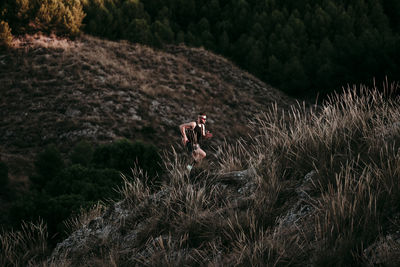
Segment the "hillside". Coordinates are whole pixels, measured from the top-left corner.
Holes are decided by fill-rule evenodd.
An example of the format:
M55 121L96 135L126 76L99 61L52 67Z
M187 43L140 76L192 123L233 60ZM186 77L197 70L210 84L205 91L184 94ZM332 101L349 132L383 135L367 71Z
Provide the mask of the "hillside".
M207 112L209 118L208 124L215 137L208 145L215 146L221 144L225 138L229 143L238 138L248 136L248 119L261 112L269 109L275 101L281 109L287 107L293 100L238 68L226 59L201 49L178 46L172 46L163 51L125 42L112 42L88 36L84 36L74 41L53 36L47 37L38 34L33 36L24 36L14 40L13 49L0 53L0 82L1 86L0 107L1 120L0 129L0 145L1 157L10 167L10 176L16 178L24 177L29 170L33 155L46 145L52 143L57 145L62 151L67 152L74 143L83 139L96 142L105 142L121 138L150 142L161 148L166 148L179 142L178 124L194 119L199 111Z
M106 142L121 138L142 139L161 148L179 147L178 125L193 118L199 110L207 112L209 128L215 137L206 149L224 145L209 157L213 164L197 167L189 173L180 152L162 155L165 166L162 183L155 187L148 184L146 174L135 168L130 177L124 177L119 199L95 205L66 221L69 236L54 247L49 243L46 222L24 223L19 230L0 234L0 266L283 266L398 266L400 257L400 112L399 83L383 84L384 88L350 87L343 94L332 96L318 109L304 105L291 105L294 101L232 65L229 61L203 50L172 46L164 52L125 42L110 42L87 36L71 41L59 37L23 36L14 42L14 49L0 56L1 72L1 154L12 167L14 178L22 177L28 171L32 155L47 144L54 143L65 153L75 143L83 139L99 142ZM63 208L43 200L42 206L52 206L55 217ZM248 140L237 142L240 136ZM65 179L64 187L71 182Z
M399 97L360 87L358 95L350 88L344 95L332 97L319 112L294 106L284 119L272 112L255 119L259 124L258 135L246 146L231 145L217 157L219 164L207 170L193 170L189 174L179 156L168 156L163 159L169 167L167 173L168 178L161 188L155 192L143 183L143 173L136 171L131 178L124 179L125 184L120 189L122 199L105 207L97 206L72 220L71 235L58 244L47 261L48 266L301 266L398 266L400 257L400 148ZM33 244L41 242L40 227L32 232L37 233L39 238L29 241ZM393 84L391 90L400 90L399 85ZM240 171L232 171L233 166ZM9 247L19 248L18 244Z

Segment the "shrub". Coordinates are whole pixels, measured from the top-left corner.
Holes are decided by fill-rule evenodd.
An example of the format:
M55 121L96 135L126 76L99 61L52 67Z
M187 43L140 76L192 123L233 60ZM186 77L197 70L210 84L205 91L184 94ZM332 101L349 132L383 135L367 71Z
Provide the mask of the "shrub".
M87 142L83 141L82 141L77 144L76 144L71 153L69 157L73 165L74 164L80 164L83 166L88 166L92 160L93 154L93 150L94 152L92 145Z
M117 196L113 189L122 182L118 171L111 169L101 169L87 168L80 165L73 165L64 169L53 179L46 184L45 190L50 195L55 197L60 195L71 194L77 194L82 196L86 200L92 201L109 198L114 198Z
M35 163L36 173L30 178L34 186L31 191L23 195L14 202L10 211L10 219L15 227L20 225L21 221L34 221L41 217L47 223L49 236L53 237L49 241L51 246L66 236L67 227L62 222L84 209L89 208L98 201L115 200L120 196L117 188L122 186L124 180L120 176L121 171L131 174L131 168L139 167L155 177L161 170L160 165L161 159L157 152L156 147L140 142L133 143L127 140L122 140L111 144L101 145L94 149L88 142L81 142L76 145L69 155L72 165L65 165L60 153L54 145L49 146L37 156ZM147 180L148 175L143 175L143 180Z
M109 168L116 169L126 174L131 174L131 169L137 165L145 170L148 174L150 178L156 176L161 172L161 158L159 155L155 146L138 141L134 143L127 140L120 140L111 144L101 145L94 150L93 163L97 168Z
M95 203L94 202L85 200L80 194L67 194L56 196L51 196L46 192L32 192L23 196L12 204L11 215L15 225L19 225L22 221L35 221L42 218L46 223L48 228L48 234L52 238L48 240L53 246L65 236L65 228L62 222L65 220L76 212L77 212L82 208L88 208Z
M37 174L31 177L31 181L40 187L44 186L47 182L49 180L56 176L59 172L64 166L64 163L60 153L56 147L52 145L50 145L42 152L38 156L35 162L35 166Z
M116 189L123 182L118 171L110 169L99 169L87 168L80 165L73 165L63 169L55 176L51 179L43 179L43 183L40 191L34 190L15 201L11 209L11 213L15 226L25 220L34 221L41 217L47 223L48 227L49 235L56 237L50 242L55 243L65 236L66 228L62 222L82 209L88 209L99 200L107 200L111 199L116 200L119 195Z

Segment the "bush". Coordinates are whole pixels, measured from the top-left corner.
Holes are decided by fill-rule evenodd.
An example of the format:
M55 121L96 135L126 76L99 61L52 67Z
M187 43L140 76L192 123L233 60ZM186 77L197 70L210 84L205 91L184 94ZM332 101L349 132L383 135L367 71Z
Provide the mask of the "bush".
M93 147L88 142L82 141L77 144L76 144L71 153L69 157L73 165L74 164L79 164L83 166L88 166L92 160L93 154Z
M133 143L127 140L122 140L111 144L100 145L94 148L89 143L82 141L75 146L69 155L72 165L66 166L60 153L55 146L51 145L38 155L35 162L36 174L30 178L34 185L33 190L29 193L24 195L14 203L11 212L12 219L15 225L19 225L22 219L33 221L43 217L48 226L49 236L56 236L52 243L60 240L66 230L63 221L82 209L86 209L100 200L116 200L120 195L116 189L122 185L123 180L120 176L120 172L131 173L131 168L135 168L135 163L154 178L160 171L160 165L161 159L155 146L137 142Z
M87 168L80 165L72 165L61 170L51 179L41 179L42 184L40 190L34 190L18 199L13 205L11 211L12 220L16 226L22 221L34 221L41 218L46 222L48 226L49 236L57 236L50 242L55 243L65 236L65 227L63 222L71 216L83 209L89 208L100 200L116 200L119 195L116 189L123 182L118 171L110 169L101 169Z
M37 174L31 177L31 181L37 186L42 187L47 183L47 181L53 178L61 171L64 166L64 163L60 153L56 147L52 145L50 145L42 152L38 156L35 162L35 166Z
M73 194L77 194L82 196L86 200L94 201L97 200L111 198L115 199L118 196L113 189L119 185L122 181L122 180L118 171L111 169L101 169L87 168L80 165L73 165L61 171L60 174L46 184L45 191L51 196L55 197L60 195Z
M46 192L32 192L23 196L13 203L10 213L14 222L14 225L18 225L24 221L35 221L42 218L46 223L48 227L48 233L52 240L48 240L53 244L65 237L65 228L62 222L82 208L89 208L89 206L95 202L87 201L80 194L68 194L56 196L55 197L51 196Z
M114 143L99 146L95 149L93 157L93 164L99 168L109 168L116 169L126 174L131 174L131 168L137 165L145 171L147 172L150 177L156 177L161 171L161 158L157 152L157 148L153 145L143 143L139 141L133 143L127 140L121 140Z

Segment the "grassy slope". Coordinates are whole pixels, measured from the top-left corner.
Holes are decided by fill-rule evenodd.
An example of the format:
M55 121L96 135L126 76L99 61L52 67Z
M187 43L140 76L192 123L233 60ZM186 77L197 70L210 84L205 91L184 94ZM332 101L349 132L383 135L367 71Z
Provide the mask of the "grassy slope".
M258 126L258 136L245 146L238 144L230 145L218 155L219 167L188 175L178 154L165 157L169 179L159 192L153 193L142 183L143 173L136 172L133 179L127 179L122 191L123 200L102 213L97 206L92 212L84 213L80 220L75 221L75 232L57 248L49 264L68 266L82 265L89 266L130 266L134 265L147 266L274 266L278 265L313 266L373 266L379 264L394 266L399 265L400 237L399 233L400 217L400 99L361 87L361 94L356 96L352 89L344 95L334 97L318 111L295 107L283 117L273 110L253 120ZM242 172L242 178L229 170L246 168L252 171ZM12 238L5 237L5 241L12 244Z
M101 142L113 140L117 138L141 139L152 143L163 149L179 142L178 124L195 119L197 112L203 111L209 114L209 126L215 137L209 144L213 145L222 144L224 137L231 143L238 137L248 135L248 119L269 107L272 102L278 102L280 107L286 107L292 100L241 70L225 59L201 49L191 49L184 47L168 47L165 52L125 42L113 42L86 36L74 41L59 38L36 35L21 37L15 40L13 49L0 55L0 111L1 115L0 132L1 157L11 165L10 171L17 176L29 171L29 163L33 153L50 142L59 145L62 151L67 151L77 141L84 139ZM18 172L18 166L28 166Z
M119 205L103 213L97 208L93 214L86 213L74 226L84 232L75 232L75 236L91 229L91 238L77 239L82 249L64 250L68 255L58 254L54 255L60 262L56 265L71 266L85 263L89 266L101 266L105 265L130 266L135 264L152 266L195 265L227 266L238 265L244 266L283 265L349 266L354 265L398 264L400 237L398 233L400 222L400 155L399 100L362 87L360 95L354 95L353 90L342 96L334 97L318 111L295 106L283 116L276 108L253 119L256 137L247 143L231 142L217 153L215 167L195 176L188 176L179 155L166 156L165 161L169 169L167 182L155 196L137 179L127 181L126 187L122 189L124 200ZM229 185L230 171L248 169L254 170L246 179L250 189L239 191L237 185ZM14 241L23 239L8 235L0 238L13 252L24 245ZM120 237L96 232L102 222ZM9 261L21 259L20 255L9 252ZM112 217L119 211L127 217ZM137 173L134 178L140 178L143 174ZM100 214L100 219L91 220ZM237 114L247 110L240 109Z

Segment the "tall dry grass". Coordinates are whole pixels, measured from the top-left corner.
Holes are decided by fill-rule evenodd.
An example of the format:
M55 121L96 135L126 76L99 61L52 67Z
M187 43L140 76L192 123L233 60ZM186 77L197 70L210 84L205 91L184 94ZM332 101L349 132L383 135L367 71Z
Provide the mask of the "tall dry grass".
M23 222L19 231L13 231L4 233L0 235L0 266L31 266L39 263L46 259L49 251L47 244L47 226L42 220L35 224Z
M136 237L130 251L123 249L120 244L106 244L109 249L95 252L90 260L93 265L126 266L130 265L151 266L234 266L333 265L337 266L387 264L396 263L398 244L394 241L372 248L398 227L396 219L400 212L400 108L398 95L399 84L386 84L384 92L362 86L348 89L342 94L334 95L321 106L308 108L300 104L285 113L279 113L276 105L269 112L261 115L252 121L252 128L258 133L250 143L227 144L217 150L217 168L189 172L185 169L187 160L173 150L164 156L166 173L158 192L154 193L146 182L146 174L138 170L134 170L131 177L123 177L124 183L120 190L126 208L133 212L125 220L124 225L116 225L122 232L136 231ZM255 186L250 195L243 196L235 185L224 184L219 181L220 176L244 168L252 169L250 180ZM314 171L310 182L312 187L301 199L296 190L310 171ZM293 220L295 207L309 205L310 211Z
M258 174L261 178L260 188L266 188L256 192L268 197L268 201L259 196L257 203L269 203L278 199L283 187L302 180L304 175L314 170L316 174L313 178L313 193L307 201L314 209L313 239L302 237L301 231L293 231L288 239L303 239L307 247L301 246L305 250L314 248L311 258L313 263L319 265L351 265L361 261L363 250L371 244L387 230L390 219L400 213L399 191L400 179L400 113L398 92L399 84L391 84L385 83L383 93L376 88L370 89L364 86L348 88L344 93L334 95L318 108L308 108L300 104L292 107L291 111L279 114L277 107L273 106L269 112L261 115L252 121L252 126L258 133L252 146L247 149L247 153L231 153L231 162L240 162L239 156L247 157L250 165L256 168ZM272 213L266 205L263 212L272 216L274 211L285 210L284 205L272 205ZM221 161L222 165L228 162L229 155L224 155ZM262 211L258 210L258 218L262 218ZM249 209L255 210L257 205Z
M86 225L92 220L102 215L106 209L106 208L105 204L99 201L91 207L89 209L85 209L81 208L80 213L75 216L71 217L65 221L64 222L65 228L66 226L66 231L67 233L71 233L81 228L85 225Z

